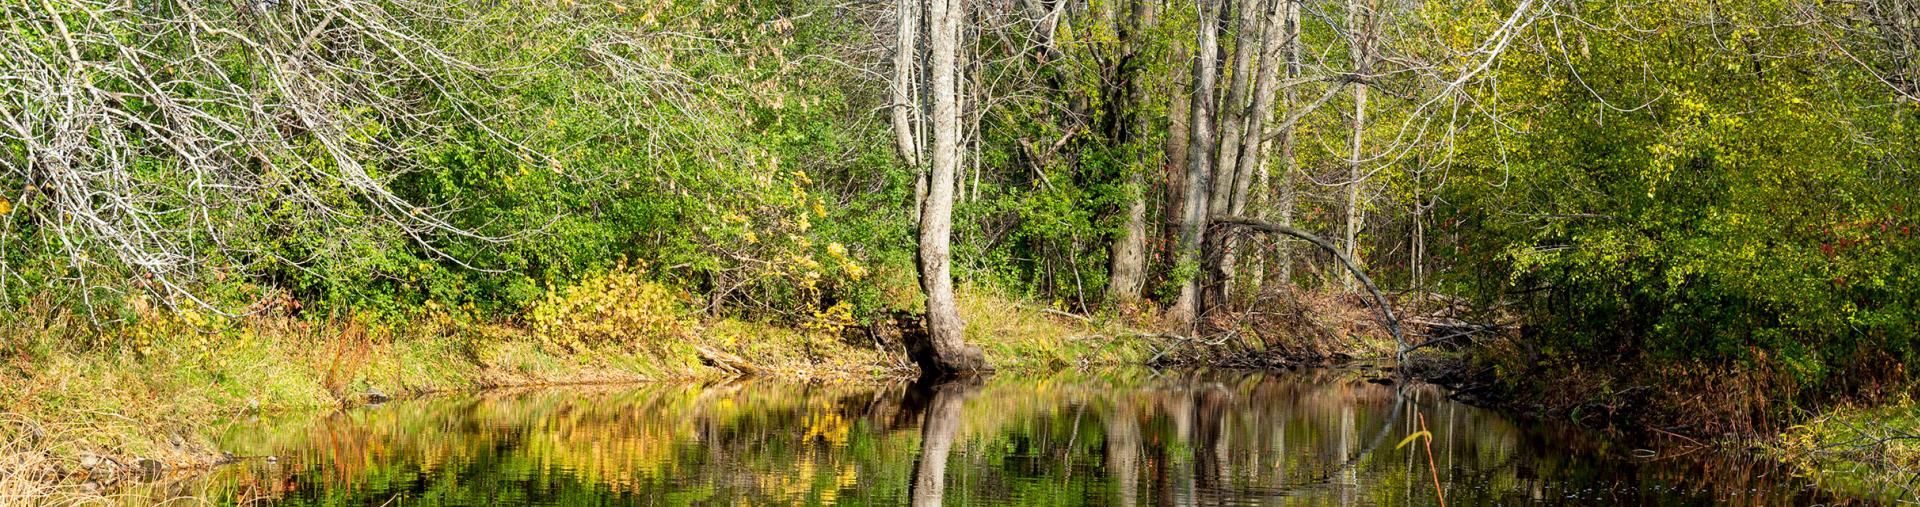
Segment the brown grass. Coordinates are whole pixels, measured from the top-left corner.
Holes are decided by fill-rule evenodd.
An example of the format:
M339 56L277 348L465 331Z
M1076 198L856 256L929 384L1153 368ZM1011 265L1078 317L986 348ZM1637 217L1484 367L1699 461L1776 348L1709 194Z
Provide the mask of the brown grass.
M733 375L740 369L701 357L703 348L730 363L749 365L755 374L816 379L859 380L911 375L900 350L850 330L839 335L730 319L698 323L682 337L641 347L626 343L549 343L524 328L450 309L437 309L398 324L351 316L317 322L271 315L192 326L177 318L151 318L131 328L91 328L82 317L46 311L0 322L10 334L0 338L0 505L93 495L133 476L137 460L148 459L171 471L204 469L225 459L200 430L221 419L258 413L328 410L365 401L364 392L375 388L398 398L443 391L536 385L630 382ZM968 336L1002 369L1054 368L1076 364L1140 362L1148 349L1117 322L1062 316L975 286L961 291L963 310L971 316Z
M1161 356L1160 361L1169 364L1199 364L1247 367L1268 367L1335 364L1358 358L1390 357L1395 349L1392 337L1378 322L1373 312L1355 295L1329 289L1305 289L1270 283L1253 299L1210 311L1203 320L1200 335L1169 345L1174 348Z

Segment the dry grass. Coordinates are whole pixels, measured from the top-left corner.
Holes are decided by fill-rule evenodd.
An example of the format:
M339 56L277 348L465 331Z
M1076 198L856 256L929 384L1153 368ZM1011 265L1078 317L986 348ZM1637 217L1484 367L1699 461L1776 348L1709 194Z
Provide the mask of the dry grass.
M149 445L147 457L135 459L89 452L90 445L102 438L158 438L153 429L125 421L104 420L81 423L43 423L15 413L0 414L0 505L89 505L126 503L113 487L206 470L220 463L216 453L199 441L171 434L166 443Z
M441 391L532 385L627 382L750 374L819 379L861 380L908 376L914 371L897 344L883 343L856 327L834 334L728 319L698 324L677 338L653 340L641 347L626 343L549 343L525 329L439 307L399 324L348 316L319 322L271 316L232 321L172 317L143 319L138 328L91 330L80 317L46 312L0 323L10 334L0 338L0 440L0 505L61 499L96 500L114 484L140 475L142 458L164 471L200 471L226 458L198 430L219 420L248 414L324 410L365 402L372 391L398 398ZM1151 349L1117 322L1065 316L975 286L961 290L962 311L970 317L968 335L1003 370L1049 369L1083 364L1141 362Z
M1203 319L1200 336L1168 344L1172 348L1160 356L1159 362L1174 364L1200 364L1257 367L1309 364L1334 364L1357 358L1391 357L1396 348L1393 338L1380 324L1372 310L1355 295L1327 289L1311 290L1288 286L1269 286L1251 300L1212 310Z

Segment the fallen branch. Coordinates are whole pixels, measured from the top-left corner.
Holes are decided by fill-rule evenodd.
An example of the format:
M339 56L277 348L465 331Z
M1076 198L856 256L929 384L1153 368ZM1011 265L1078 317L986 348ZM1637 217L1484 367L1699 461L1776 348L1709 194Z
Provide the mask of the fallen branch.
M1324 238L1281 224L1249 218L1228 216L1216 216L1210 220L1213 227L1238 227L1251 229L1257 231L1284 235L1301 239L1313 244L1330 253L1349 271L1360 281L1372 297L1376 310L1398 344L1396 359L1404 364L1408 353L1417 347L1410 346L1403 334L1398 321L1384 295L1370 278L1346 254Z

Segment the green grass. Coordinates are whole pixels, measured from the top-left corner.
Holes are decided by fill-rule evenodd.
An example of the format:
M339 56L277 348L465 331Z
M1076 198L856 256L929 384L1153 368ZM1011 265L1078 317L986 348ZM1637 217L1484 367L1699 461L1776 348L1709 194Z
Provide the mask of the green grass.
M990 364L1002 371L1039 371L1094 364L1134 364L1144 362L1152 355L1150 347L1123 323L1112 319L1073 316L1049 312L1043 307L1009 298L979 287L967 287L957 294L958 306L967 323L965 335L968 342L980 346Z
M1796 468L1800 473L1816 478L1823 487L1851 494L1891 501L1920 501L1920 404L1908 398L1899 402L1873 408L1839 407L1830 410L1804 424L1795 426L1780 436L1775 447L1776 454Z

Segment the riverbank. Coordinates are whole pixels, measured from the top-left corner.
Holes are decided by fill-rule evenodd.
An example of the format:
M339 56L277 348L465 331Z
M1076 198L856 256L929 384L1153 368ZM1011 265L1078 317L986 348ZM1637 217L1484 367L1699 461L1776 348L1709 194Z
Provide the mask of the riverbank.
M1812 479L1824 489L1847 496L1889 502L1920 502L1920 404L1896 387L1875 402L1866 400L1831 402L1817 409L1799 405L1790 399L1769 399L1761 374L1734 369L1684 368L1637 370L1631 367L1534 362L1507 346L1513 341L1501 338L1464 350L1419 355L1401 367L1414 380L1445 386L1452 399L1523 418L1562 421L1634 442L1635 447L1660 456L1713 450L1737 452L1785 464L1797 475Z
M231 459L197 431L216 420L260 414L328 409L436 393L515 386L709 379L748 374L833 382L868 382L913 376L914 369L898 345L864 327L813 329L727 318L699 319L680 315L642 331L614 330L620 341L560 339L561 332L528 323L472 315L455 308L433 308L399 323L346 318L321 322L284 317L220 320L190 313L145 320L103 338L74 316L29 316L7 324L0 373L0 467L0 499L92 491L128 479L208 469ZM959 295L963 313L975 316L967 335L1002 372L1042 371L1092 364L1142 363L1154 347L1116 322L1059 314L976 287L966 287ZM606 315L552 315L556 318L609 321Z
M226 321L189 313L157 318L102 338L76 318L32 317L0 326L8 338L0 346L0 483L0 504L24 497L91 495L120 481L202 471L233 460L200 431L217 421L259 415L323 410L443 392L522 386L707 380L753 375L836 383L870 383L912 377L914 369L885 323L829 329L724 318L701 318L630 302L605 315L594 303L512 319L478 316L458 308L431 307L402 322L344 319L321 321L272 316ZM1393 344L1361 308L1332 297L1299 297L1286 311L1226 317L1233 326L1210 341L1137 330L1127 322L1151 324L1151 314L1112 319L1068 314L977 287L961 288L962 313L971 316L967 336L1005 376L1106 364L1147 364L1262 368L1322 364L1387 356ZM1801 472L1854 494L1885 499L1888 488L1910 484L1920 466L1920 441L1910 437L1920 425L1920 412L1911 401L1877 409L1838 409L1780 433L1751 432L1736 437L1670 434L1646 447L1704 445L1766 448ZM1633 419L1648 409L1672 410L1646 389L1592 392L1595 376L1492 377L1491 366L1517 364L1518 355L1494 356L1498 348L1427 349L1404 367L1411 377L1449 386L1455 399L1523 416L1569 420L1586 426ZM556 328L556 322L612 322L612 328Z
M1870 408L1842 407L1829 410L1782 433L1768 448L1773 455L1793 466L1799 474L1815 478L1833 489L1863 496L1891 498L1909 502L1920 501L1920 403L1910 399L1883 406Z

